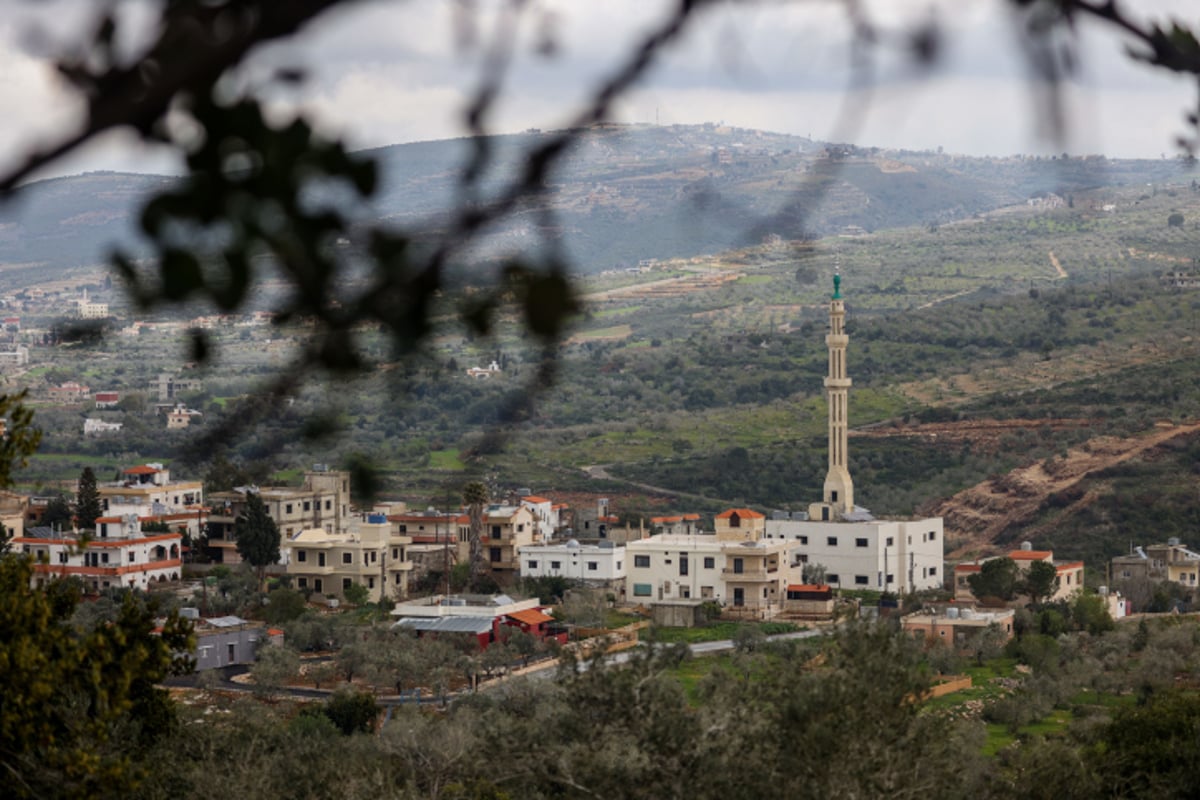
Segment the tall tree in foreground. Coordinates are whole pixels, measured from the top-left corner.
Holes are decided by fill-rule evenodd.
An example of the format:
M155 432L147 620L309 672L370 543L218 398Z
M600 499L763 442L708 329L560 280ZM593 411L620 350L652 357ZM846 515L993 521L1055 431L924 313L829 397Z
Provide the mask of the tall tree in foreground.
M97 518L102 517L102 507L95 474L90 466L84 468L79 478L75 510L78 526L81 528L91 530L95 528Z
M265 504L257 493L249 492L245 508L238 518L235 531L237 552L241 558L255 568L260 592L265 584L265 573L267 567L278 562L280 557L280 534L276 523L268 514Z
M190 670L189 658L177 654L190 652L193 643L189 624L172 614L156 633L153 612L128 595L115 619L83 634L69 624L80 597L76 586L55 580L44 590L32 588L28 558L0 558L0 671L6 688L0 694L0 763L6 797L122 797L138 782L141 772L133 757L138 748L169 732L174 711L167 693L156 686L166 675Z

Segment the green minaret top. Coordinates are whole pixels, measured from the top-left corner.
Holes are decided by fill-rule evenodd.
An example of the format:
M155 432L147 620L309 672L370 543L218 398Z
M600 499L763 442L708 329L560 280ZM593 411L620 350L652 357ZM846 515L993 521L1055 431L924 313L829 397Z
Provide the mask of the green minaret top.
M833 279L834 287L834 292L831 299L838 300L842 299L840 288L841 281L840 274L836 273Z

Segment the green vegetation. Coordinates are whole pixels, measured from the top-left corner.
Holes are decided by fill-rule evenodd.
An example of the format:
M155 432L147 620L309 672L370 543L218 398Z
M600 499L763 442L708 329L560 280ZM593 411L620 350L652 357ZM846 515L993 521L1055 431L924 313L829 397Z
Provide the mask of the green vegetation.
M804 629L792 623L783 622L745 623L723 621L712 622L702 626L687 628L656 628L644 638L663 643L692 643L729 640L734 640L743 629L750 629L766 636L798 631Z

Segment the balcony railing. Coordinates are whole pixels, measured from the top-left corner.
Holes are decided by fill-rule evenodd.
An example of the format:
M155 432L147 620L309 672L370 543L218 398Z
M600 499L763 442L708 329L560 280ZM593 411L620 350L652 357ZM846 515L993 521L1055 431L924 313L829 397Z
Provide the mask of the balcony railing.
M766 581L774 579L778 572L778 567L762 569L744 569L739 571L728 567L722 570L721 575L725 580L755 582L756 581Z

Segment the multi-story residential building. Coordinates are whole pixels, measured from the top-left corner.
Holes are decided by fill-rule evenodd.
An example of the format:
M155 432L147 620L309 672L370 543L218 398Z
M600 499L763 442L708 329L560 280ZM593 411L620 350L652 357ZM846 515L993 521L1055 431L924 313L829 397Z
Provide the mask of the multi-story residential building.
M772 616L782 610L788 583L798 583L798 570L794 570L788 559L789 543L783 540L771 541L765 537L765 515L748 509L731 509L715 517L716 533L694 535L660 534L627 543L627 598L635 602L647 602L695 599L712 599L735 611L742 610L763 617Z
M102 484L97 487L103 511L108 517L132 515L169 523L174 529L185 528L192 537L200 536L207 509L204 505L203 484L199 480L177 481L171 479L170 470L160 463L149 463L128 468L122 471L120 481Z
M519 549L542 540L530 508L523 506L493 505L485 508L482 541L484 559L493 572L518 572L520 568Z
M409 578L414 566L406 550L412 543L412 537L396 533L386 514L373 513L351 522L346 532L330 532L322 528L302 530L289 540L290 557L287 564L287 574L293 577L298 589L309 589L324 595L341 597L355 583L367 588L371 601L377 602L384 597L399 599L407 598Z
M574 539L561 543L554 543L528 546L520 548L519 556L521 563L520 572L522 577L562 577L589 585L600 586L618 591L622 590L626 573L626 548L610 542L601 542L597 544L581 544Z
M549 542L555 537L556 533L564 527L563 516L567 509L566 504L556 504L552 500L534 495L527 495L520 498L520 505L529 509L532 513L539 537L543 542Z
M81 402L89 398L90 387L74 381L69 381L56 386L52 386L47 390L52 401L63 403L74 403Z
M85 289L81 298L75 301L77 318L91 320L103 319L109 316L109 308L107 303L96 302L89 299L88 294Z
M197 378L185 378L169 372L159 374L157 381L151 387L157 391L158 400L165 403L173 400L185 393L203 390L203 381Z
M574 534L582 539L609 539L610 530L618 524L620 518L610 512L609 498L600 498L595 509L582 508L577 510L576 514Z
M301 487L241 487L229 492L214 493L208 500L211 507L207 528L207 555L217 563L236 564L241 560L236 550L236 522L245 507L247 493L256 493L262 499L269 515L279 528L285 547L294 535L303 530L322 529L329 533L344 532L350 517L350 484L348 471L330 470L321 464L306 473Z
M95 534L87 539L75 533L58 532L44 527L32 528L13 540L13 546L35 559L33 585L39 586L52 577L78 577L91 592L120 587L146 589L155 583L178 580L181 573L182 536L178 533L142 533L141 526L144 521L132 514L126 516L110 516L97 519Z
M1167 543L1136 547L1130 554L1113 558L1111 562L1111 576L1115 585L1132 580L1169 581L1190 589L1200 587L1200 554L1190 549L1177 538L1170 538Z
M29 348L23 345L15 345L9 350L0 351L0 367L19 367L29 364Z
M1034 562L1044 562L1053 565L1056 571L1053 593L1047 600L1054 601L1066 599L1072 595L1083 590L1084 580L1084 563L1080 561L1054 561L1053 551L1043 551L1033 550L1030 542L1024 542L1018 550L1012 551L1005 556L997 556L993 558L1008 557L1015 562L1020 573L1025 574ZM969 576L981 572L983 563L993 559L983 559L972 562L960 563L954 567L954 598L959 602L977 600L971 590Z

